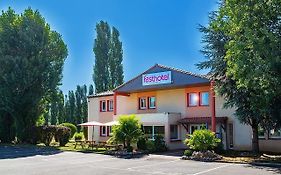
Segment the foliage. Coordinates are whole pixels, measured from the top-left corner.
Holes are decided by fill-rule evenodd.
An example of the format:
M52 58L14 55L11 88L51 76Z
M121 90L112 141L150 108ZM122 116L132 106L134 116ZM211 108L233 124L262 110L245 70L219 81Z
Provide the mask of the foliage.
M280 12L281 4L279 0L267 1L263 0L259 1L250 1L226 0L221 3L218 11L211 14L209 25L206 27L201 26L200 31L204 33L203 40L205 44L203 51L208 60L199 64L199 68L206 68L210 69L210 77L215 80L217 93L226 98L225 107L236 107L236 115L240 121L251 126L253 133L252 141L253 145L253 151L259 151L258 140L258 126L260 125L267 129L276 128L280 127L281 113L281 55L281 49L280 51L281 39L280 35L281 31Z
M213 150L221 141L220 139L216 138L215 133L212 132L212 131L205 129L203 130L195 130L190 136L190 138L187 138L185 141L185 143L190 149L198 151L202 151Z
M134 116L136 115L122 115L124 116L120 116L118 120L120 124L118 125L113 126L113 130L112 128L113 134L113 139L114 137L116 141L124 144L124 148L125 146L127 148L131 146L131 143L136 143L143 133L142 134L141 126L138 119Z
M193 150L188 149L184 151L184 155L187 156L191 156L193 152Z
M40 128L41 137L41 141L47 146L49 146L55 135L57 127L56 129L56 126L52 125L46 125L38 128Z
M154 143L156 151L156 152L160 152L167 151L167 146L165 142L164 137L161 135L155 135L154 138Z
M58 139L60 147L61 146L65 146L69 141L71 135L71 131L70 128L63 126L57 126L55 133L55 137Z
M119 33L117 29L113 27L112 32L108 22L100 21L96 26L96 30L97 36L95 40L93 49L95 56L95 63L94 67L93 80L94 80L96 93L103 92L109 90L111 90L119 85L123 83L123 68L122 64L123 58L122 44L119 40Z
M146 143L147 150L151 153L156 152L155 143L154 141L150 140L149 139Z
M80 140L84 139L83 138L83 133L81 132L77 133L75 133L74 137L75 141Z
M62 123L61 126L63 126L68 127L71 131L70 138L73 138L74 134L77 132L77 128L74 124L70 123Z
M10 115L7 113L1 113L1 110L0 113L0 139L2 143L9 143L14 140L16 132L15 134L15 131L14 118Z
M147 150L147 143L146 145L147 141L147 139L144 135L140 137L137 142L137 146L138 150Z
M60 34L52 30L38 11L35 11L30 8L26 9L22 14L16 14L15 11L10 8L6 11L2 11L0 18L0 104L0 113L13 118L13 123L14 127L10 127L10 129L15 129L16 136L21 141L26 141L30 135L28 132L32 126L34 126L39 116L43 113L45 101L49 98L50 94L57 88L62 78L62 72L64 61L67 56L67 48ZM3 115L0 116L2 119Z
M92 84L89 86L89 91L88 95L93 95L94 93L94 88Z

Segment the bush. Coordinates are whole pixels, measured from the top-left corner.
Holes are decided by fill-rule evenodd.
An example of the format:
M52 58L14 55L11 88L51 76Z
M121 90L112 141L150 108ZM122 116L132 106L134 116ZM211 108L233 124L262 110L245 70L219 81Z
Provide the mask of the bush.
M41 131L40 133L41 137L41 141L47 146L49 146L56 132L56 126L52 125L46 126L48 125L39 127Z
M125 147L131 149L128 147L130 147L132 143L136 143L143 134L142 129L141 131L141 126L138 119L134 116L136 115L127 115L129 116L123 115L125 116L120 116L118 122L119 120L120 125L116 125L112 127L113 135L111 135L115 138L116 142L123 143Z
M147 139L146 140L145 136L141 136L143 137L140 137L137 143L137 146L138 150L147 150L147 143L146 145Z
M55 135L58 140L60 146L65 146L69 141L71 135L71 131L68 127L62 126L57 126Z
M192 135L188 135L191 137L185 140L185 144L187 144L187 145L190 149L198 151L203 151L212 150L219 144L221 140L217 138L216 139L215 133L209 130L204 129L202 130L195 130Z
M74 137L75 141L78 141L83 139L83 133L81 132L79 133L75 133Z
M71 131L70 139L73 138L74 134L77 132L77 128L74 124L70 123L63 123L59 125L63 126L68 127Z
M154 142L155 141L149 140L146 142L147 150L151 153L152 153L156 151L155 145Z
M165 142L164 137L161 135L156 135L154 136L155 140L154 139L155 150L156 152L160 152L167 151L167 146Z
M185 150L184 153L185 156L192 156L193 152L192 150Z

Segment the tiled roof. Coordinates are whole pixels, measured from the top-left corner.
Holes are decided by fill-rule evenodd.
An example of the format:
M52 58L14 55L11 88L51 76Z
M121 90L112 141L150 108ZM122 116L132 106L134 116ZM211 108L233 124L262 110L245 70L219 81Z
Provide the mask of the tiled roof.
M210 80L205 75L201 75L193 73L183 70L158 64L155 64L155 65L139 75L125 83L114 89L114 91L119 92L125 92L127 93L141 91L146 91L154 89L159 89L172 88L183 87L198 84L206 84L210 82ZM163 72L166 71L171 71L172 73L172 83L170 84L152 85L146 86L142 86L142 75L145 74L155 73L159 72Z
M88 96L88 98L99 97L106 96L110 96L114 94L114 92L112 91L106 91L104 92L98 93L91 95Z

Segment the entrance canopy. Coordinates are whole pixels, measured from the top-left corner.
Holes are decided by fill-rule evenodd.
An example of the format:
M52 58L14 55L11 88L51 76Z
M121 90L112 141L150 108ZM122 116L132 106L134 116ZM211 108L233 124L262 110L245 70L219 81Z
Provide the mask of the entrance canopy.
M186 130L187 132L188 130L188 125L193 124L211 124L211 117L185 117L187 118L183 118L179 120L178 119L178 123L182 124ZM226 125L228 117L216 117L216 122L222 124L222 125Z
M119 125L121 124L117 121L112 121L110 122L105 123L102 125L107 126Z

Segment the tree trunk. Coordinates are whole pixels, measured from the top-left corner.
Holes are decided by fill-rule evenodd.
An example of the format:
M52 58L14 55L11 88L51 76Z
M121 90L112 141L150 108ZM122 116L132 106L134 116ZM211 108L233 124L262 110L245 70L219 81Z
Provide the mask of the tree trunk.
M256 121L253 121L252 128L252 150L254 153L258 153L259 151L259 146L258 131L258 125Z

